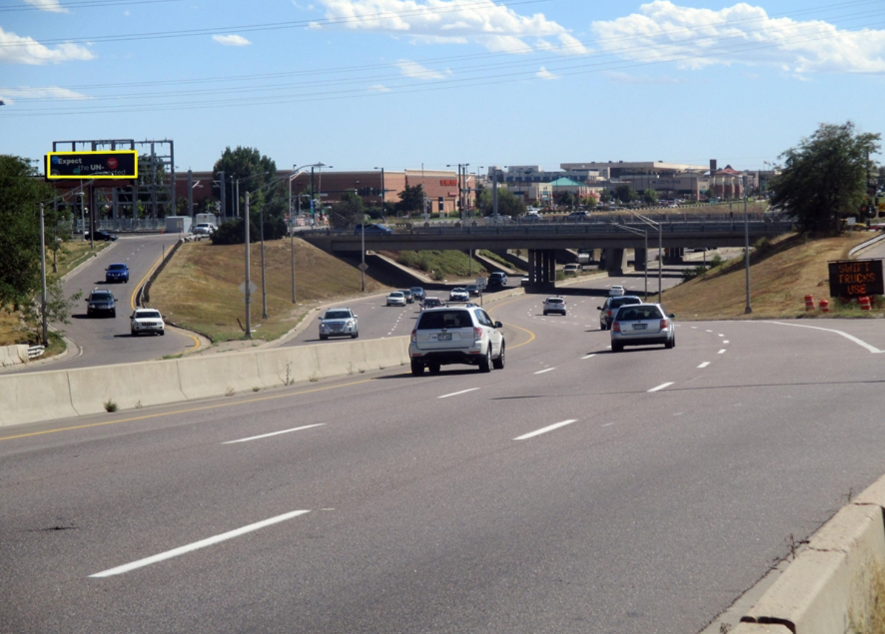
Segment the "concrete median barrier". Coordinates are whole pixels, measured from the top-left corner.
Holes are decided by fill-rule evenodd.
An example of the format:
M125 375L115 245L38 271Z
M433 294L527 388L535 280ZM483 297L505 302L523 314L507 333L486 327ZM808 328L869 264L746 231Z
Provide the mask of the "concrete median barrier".
M248 392L264 387L259 369L259 358L268 352L248 351L235 353L186 358L178 361L181 380L181 389L187 399L210 398Z
M27 374L13 374L0 377L0 426L14 425L76 416L78 412L73 407L67 372L36 372Z
M871 592L873 576L885 570L885 524L880 500L885 492L885 483L881 480L872 486L853 503L844 507L811 538L807 547L754 605L742 619L745 623L786 625L794 634L842 634L852 630L852 622L859 624L877 600Z
M316 346L301 346L292 348L278 348L260 352L259 377L262 385L266 388L277 387L310 380L317 370L318 362L316 351Z
M154 361L156 362L125 364L68 370L66 374L70 385L70 399L77 414L84 415L105 412L105 403L112 401L120 409L124 410L186 400L181 388L178 365L176 361Z

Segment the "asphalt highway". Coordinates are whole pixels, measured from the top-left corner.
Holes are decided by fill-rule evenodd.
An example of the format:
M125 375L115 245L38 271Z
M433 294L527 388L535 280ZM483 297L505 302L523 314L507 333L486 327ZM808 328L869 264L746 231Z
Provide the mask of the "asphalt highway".
M539 296L517 296L489 306L493 318L503 321L508 344L507 367L487 374L451 365L435 376L411 377L407 367L219 399L3 429L0 435L0 632L88 633L455 633L697 633L854 494L882 475L885 438L880 411L885 331L874 321L677 323L677 346L609 351L608 333L598 329L597 296L573 294L567 316L542 316Z

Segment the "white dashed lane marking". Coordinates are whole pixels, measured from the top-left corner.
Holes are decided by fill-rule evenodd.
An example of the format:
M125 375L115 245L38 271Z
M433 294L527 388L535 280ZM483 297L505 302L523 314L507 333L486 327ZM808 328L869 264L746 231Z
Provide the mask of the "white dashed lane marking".
M479 388L472 388L464 390L457 392L448 394L437 397L438 399L442 399L464 394L481 389Z
M278 431L256 436L249 437L225 442L221 444L233 444L252 441L266 438L279 435L308 429L326 425L323 423L319 423L285 430Z
M710 362L707 361L700 364L697 368L700 369L704 368L710 365Z
M650 393L659 391L664 389L674 384L673 382L667 382L649 390L647 391Z
M513 439L517 441L528 439L549 432L576 422L576 419L569 419L526 434Z
M551 367L540 371L534 372L535 375L537 375L552 371L556 369L555 367Z

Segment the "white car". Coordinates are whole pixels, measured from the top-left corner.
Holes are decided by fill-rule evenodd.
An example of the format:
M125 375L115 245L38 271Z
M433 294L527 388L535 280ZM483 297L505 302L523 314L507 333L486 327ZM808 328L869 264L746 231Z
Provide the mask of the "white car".
M580 270L579 264L571 263L565 265L563 270L564 274L568 275L572 275L577 274Z
M449 297L449 301L458 302L469 302L469 292L465 288L461 287L456 287L450 291Z
M142 333L151 334L158 334L162 336L165 334L165 325L164 320L161 314L158 310L150 308L137 308L132 314L130 318L130 327L132 336L137 336Z
M194 235L211 235L216 229L215 225L208 223L198 223L192 227L191 232Z
M557 313L566 316L567 313L566 302L562 297L555 296L553 297L548 297L543 304L543 315L545 316L551 313Z
M406 306L407 302L406 296L403 292L399 291L395 291L390 293L387 297L386 306Z
M412 331L409 352L412 374L416 376L422 375L426 366L432 375L438 373L442 365L455 364L477 365L481 372L489 372L492 368L503 369L505 361L505 344L501 322L493 322L485 310L478 306L468 304L464 306L437 308L421 312Z
M358 321L357 317L350 308L330 308L319 319L319 340L325 340L332 336L348 336L355 339L359 336L358 329Z
M625 288L621 285L612 285L609 290L608 296L621 296L625 294Z

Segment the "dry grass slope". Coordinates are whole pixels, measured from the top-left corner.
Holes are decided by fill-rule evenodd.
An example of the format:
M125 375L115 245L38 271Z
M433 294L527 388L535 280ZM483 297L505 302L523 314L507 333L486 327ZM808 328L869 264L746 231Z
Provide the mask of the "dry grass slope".
M208 242L184 243L151 288L151 305L160 309L170 322L206 335L215 341L241 339L243 335L237 320L245 325L244 295L237 289L245 279L245 250L243 245L216 246ZM251 279L258 289L252 296L251 319L255 338L269 340L283 335L297 324L313 306L338 298L361 294L361 278L359 270L296 238L296 304L292 305L290 240L266 241L265 246L268 320L262 319L261 272L261 244L251 244ZM380 292L384 287L367 276L367 292Z
M810 294L817 301L829 297L827 261L847 258L850 248L870 238L871 234L849 233L839 237L807 241L800 236L788 235L775 240L766 253L752 253L750 279L752 315L745 315L746 296L744 258L728 262L723 267L664 292L663 303L668 311L685 320L741 319L752 318L793 318L819 315L819 310L806 314L804 296ZM830 308L838 313L837 302L833 300Z

